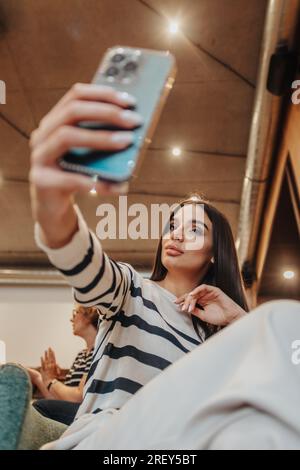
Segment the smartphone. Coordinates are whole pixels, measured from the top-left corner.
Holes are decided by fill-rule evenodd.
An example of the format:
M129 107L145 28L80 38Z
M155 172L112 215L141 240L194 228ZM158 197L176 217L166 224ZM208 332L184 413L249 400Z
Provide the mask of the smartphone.
M168 51L159 51L121 46L116 46L107 50L93 79L92 83L108 85L119 91L126 92L134 96L138 102L134 109L143 117L143 124L133 130L135 138L133 143L125 149L117 151L102 151L78 147L72 148L59 159L59 165L65 170L92 176L96 180L102 180L114 183L121 183L129 180L137 174L147 147L151 140L167 97L174 83L176 74L176 64L174 56ZM108 126L99 122L81 122L76 125L83 128L95 129L118 130L113 126Z

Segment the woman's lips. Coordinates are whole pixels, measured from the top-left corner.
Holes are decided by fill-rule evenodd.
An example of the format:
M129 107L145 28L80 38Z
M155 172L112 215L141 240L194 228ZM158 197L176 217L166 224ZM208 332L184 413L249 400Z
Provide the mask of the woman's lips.
M183 253L175 248L171 247L167 248L166 249L166 253L171 256L178 256L183 254Z

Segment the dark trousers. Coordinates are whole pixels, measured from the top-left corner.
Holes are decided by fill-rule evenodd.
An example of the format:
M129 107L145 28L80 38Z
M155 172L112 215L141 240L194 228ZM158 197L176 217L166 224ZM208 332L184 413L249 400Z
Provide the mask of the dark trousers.
M73 422L78 409L81 403L76 403L68 401L51 399L40 399L33 402L33 407L41 414L46 417L64 424L69 425Z

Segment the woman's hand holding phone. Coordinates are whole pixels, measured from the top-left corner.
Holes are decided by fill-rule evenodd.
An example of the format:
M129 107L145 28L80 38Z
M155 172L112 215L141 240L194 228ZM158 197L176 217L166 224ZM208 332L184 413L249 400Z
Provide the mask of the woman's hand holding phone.
M135 98L125 93L121 93L108 86L92 84L75 84L41 121L39 126L31 135L30 143L31 151L31 165L30 176L32 209L34 218L40 224L44 241L49 247L58 248L68 243L77 229L77 217L73 207L73 197L75 193L88 193L94 186L99 194L124 193L124 185L111 184L99 181L95 183L91 178L83 175L62 171L57 162L60 157L72 147L85 147L109 151L125 149L133 142L134 136L132 130L141 124L142 119L138 114L126 108L135 106ZM124 129L120 131L96 130L83 129L74 125L82 121L98 121L103 124L115 126Z

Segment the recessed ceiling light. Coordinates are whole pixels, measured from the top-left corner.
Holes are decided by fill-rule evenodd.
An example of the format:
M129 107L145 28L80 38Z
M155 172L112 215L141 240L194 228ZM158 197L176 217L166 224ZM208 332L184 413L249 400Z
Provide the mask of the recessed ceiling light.
M174 147L172 150L172 155L176 156L180 156L182 152L181 150L182 149L178 147Z
M179 27L178 22L174 21L171 21L169 24L169 31L171 34L175 34L179 31Z
M88 192L92 195L97 195L97 191L95 187L93 188Z
M295 275L295 272L290 270L285 271L283 273L283 277L286 279L293 279Z

